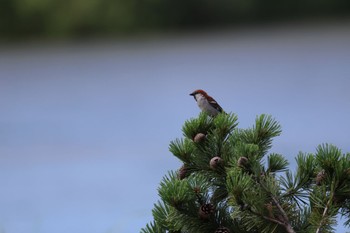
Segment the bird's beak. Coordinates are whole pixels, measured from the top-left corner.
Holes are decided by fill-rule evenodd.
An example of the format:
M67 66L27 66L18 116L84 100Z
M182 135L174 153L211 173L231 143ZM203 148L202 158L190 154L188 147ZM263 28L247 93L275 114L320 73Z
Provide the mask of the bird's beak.
M193 93L188 94L191 96L192 96L196 95Z

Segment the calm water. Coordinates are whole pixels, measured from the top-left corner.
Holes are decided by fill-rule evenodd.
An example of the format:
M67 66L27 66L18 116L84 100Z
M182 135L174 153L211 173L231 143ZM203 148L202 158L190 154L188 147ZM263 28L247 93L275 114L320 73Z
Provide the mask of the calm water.
M5 47L0 50L0 172L0 232L13 233L59 233L63 232L86 233L134 233L151 220L151 209L157 198L157 185L167 170L179 168L180 164L168 151L168 145L171 140L182 136L181 127L185 120L198 114L198 110L193 100L188 94L199 87L205 89L216 98L224 109L238 114L241 128L250 126L258 113L270 113L279 120L283 128L283 135L276 139L272 151L286 155L293 166L295 156L299 151L314 152L317 145L324 142L334 143L346 152L350 151L349 135L350 129L350 23L345 22L338 24L316 24L233 30L228 32L165 36L161 38L148 38L120 41L51 44L35 44ZM337 232L345 232L340 225Z

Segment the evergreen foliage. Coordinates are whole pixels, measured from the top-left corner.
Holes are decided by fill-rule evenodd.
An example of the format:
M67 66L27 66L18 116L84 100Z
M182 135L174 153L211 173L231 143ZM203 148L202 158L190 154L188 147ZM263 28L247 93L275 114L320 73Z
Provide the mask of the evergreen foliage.
M184 138L175 140L170 143L169 150L184 164L178 172L169 172L163 179L158 190L161 201L155 204L152 213L155 220L140 231L144 233L218 233L222 232L241 233L277 233L281 232L320 233L333 232L336 224L336 217L340 215L347 219L345 225L350 226L350 154L343 154L339 148L329 144L323 144L318 146L315 154L299 153L296 158L297 167L295 172L288 170L288 161L281 154L269 153L273 138L281 134L281 127L275 119L268 115L261 115L257 117L253 126L247 129L239 129L236 114L220 114L216 117L212 118L202 112L197 118L186 121L182 129Z

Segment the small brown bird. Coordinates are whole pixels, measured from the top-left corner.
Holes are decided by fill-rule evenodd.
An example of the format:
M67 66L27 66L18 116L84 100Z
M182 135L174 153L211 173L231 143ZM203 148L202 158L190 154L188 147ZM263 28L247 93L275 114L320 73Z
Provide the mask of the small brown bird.
M220 113L224 112L222 108L212 97L207 94L204 90L198 89L191 93L190 95L193 96L197 103L200 109L204 112L213 117L214 117Z

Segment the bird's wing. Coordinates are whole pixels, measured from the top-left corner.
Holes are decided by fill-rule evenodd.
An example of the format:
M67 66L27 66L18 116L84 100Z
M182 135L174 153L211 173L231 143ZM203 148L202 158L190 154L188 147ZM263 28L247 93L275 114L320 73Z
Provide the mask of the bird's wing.
M210 102L210 105L220 112L224 112L223 111L222 107L211 97L209 96L207 97L209 104Z

